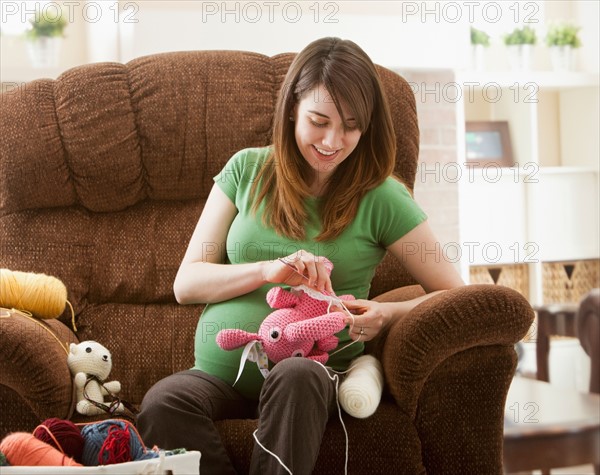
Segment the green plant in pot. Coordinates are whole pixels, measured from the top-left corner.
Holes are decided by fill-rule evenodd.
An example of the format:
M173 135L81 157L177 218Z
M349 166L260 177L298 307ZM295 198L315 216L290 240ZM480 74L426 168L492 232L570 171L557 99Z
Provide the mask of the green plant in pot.
M535 45L537 41L537 37L536 33L534 29L528 26L520 27L515 28L512 32L507 34L503 36L503 38L505 45Z
M481 71L485 69L485 49L490 46L490 36L485 31L472 27L470 29L471 55L471 62L472 68L478 71Z
M568 71L573 69L574 55L574 49L581 47L581 41L579 37L579 32L581 28L572 24L564 22L559 22L550 24L545 37L545 41L550 50L552 64L554 71Z
M490 47L490 37L487 33L482 30L476 29L478 28L471 27L470 31L471 43L473 45L480 45L484 47Z
M533 48L537 41L536 31L532 28L528 26L514 28L513 31L503 36L504 43L507 47L509 63L512 70L530 70L533 54Z
M29 20L30 27L25 34L29 56L34 67L57 67L60 53L61 44L64 37L64 31L67 25L67 21L61 11L57 8L53 13L51 9L46 9L39 13L37 11L35 16Z

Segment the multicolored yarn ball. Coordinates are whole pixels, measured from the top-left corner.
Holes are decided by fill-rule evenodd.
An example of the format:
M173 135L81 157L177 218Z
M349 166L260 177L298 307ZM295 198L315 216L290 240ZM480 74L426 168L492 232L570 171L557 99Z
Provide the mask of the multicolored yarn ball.
M82 457L83 464L87 466L107 465L132 461L144 460L158 457L159 453L146 449L138 433L130 422L122 420L111 419L85 426L81 431L84 441L84 447Z
M0 451L4 453L10 465L17 466L82 466L72 459L50 445L38 440L33 434L21 432L16 432L6 436L0 443Z
M33 431L33 435L38 439L52 446L67 455L73 458L78 462L81 462L84 444L84 439L79 428L73 422L56 418L51 418L44 421Z

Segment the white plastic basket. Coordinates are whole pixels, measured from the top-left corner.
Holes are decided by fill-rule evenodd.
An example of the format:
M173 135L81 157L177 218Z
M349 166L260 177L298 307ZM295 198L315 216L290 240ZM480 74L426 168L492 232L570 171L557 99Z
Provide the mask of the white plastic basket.
M166 456L162 454L159 458L109 465L76 467L62 466L0 466L0 475L90 475L94 474L133 475L199 475L199 465L201 454L197 451L191 451L181 454Z

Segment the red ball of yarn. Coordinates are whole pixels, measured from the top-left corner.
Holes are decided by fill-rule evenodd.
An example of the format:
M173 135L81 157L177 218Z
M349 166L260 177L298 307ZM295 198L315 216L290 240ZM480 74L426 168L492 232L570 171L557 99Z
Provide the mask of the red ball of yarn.
M34 430L33 435L38 439L52 446L68 456L79 462L81 462L84 445L84 439L79 428L75 424L70 421L57 418L51 418L44 421Z

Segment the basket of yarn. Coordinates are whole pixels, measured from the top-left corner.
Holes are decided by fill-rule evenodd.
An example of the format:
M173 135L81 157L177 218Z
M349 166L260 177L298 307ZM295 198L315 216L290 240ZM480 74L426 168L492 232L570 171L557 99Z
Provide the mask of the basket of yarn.
M113 419L87 424L80 430L78 426L67 420L52 418L46 420L35 429L32 434L21 432L9 434L0 443L0 452L5 456L7 464L18 466L93 466L117 464L133 461L146 460L159 457L159 452L147 449L134 426L129 421Z
M159 474L170 472L174 475L198 473L201 453L195 451L189 451L185 449L161 450L155 447L151 450L146 448L139 434L132 423L123 419L112 419L86 424L74 424L67 420L53 418L46 420L31 433L19 432L11 433L0 441L0 474L5 475L95 475L99 473L124 475Z
M70 303L67 299L67 289L63 282L55 277L40 273L22 272L0 268L0 307L8 309L15 309L41 319L52 319L60 317L68 304L71 309L73 328L76 332L74 311Z

